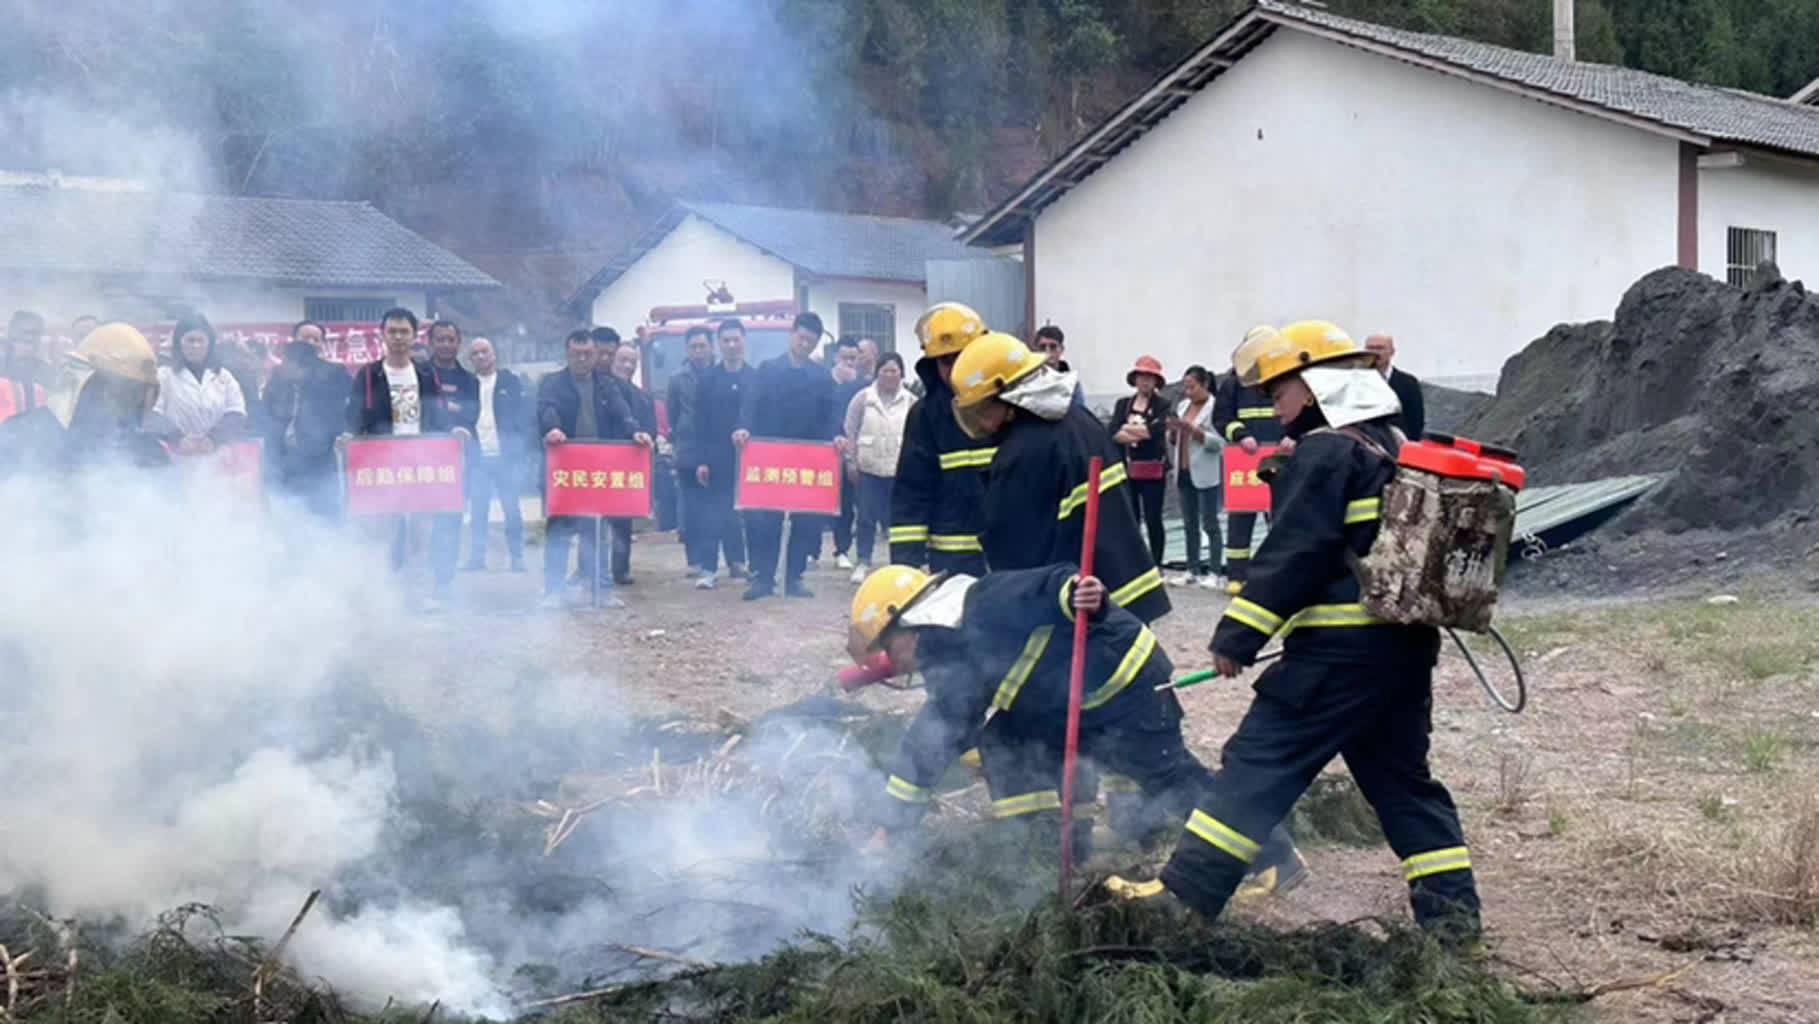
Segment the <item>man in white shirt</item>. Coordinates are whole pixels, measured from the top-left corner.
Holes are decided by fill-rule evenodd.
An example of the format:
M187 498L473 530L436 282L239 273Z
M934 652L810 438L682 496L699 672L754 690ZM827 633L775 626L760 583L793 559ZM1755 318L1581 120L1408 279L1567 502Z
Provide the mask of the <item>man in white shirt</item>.
M531 407L526 402L522 380L510 371L498 367L495 347L484 337L473 340L468 355L479 385L478 415L474 443L469 450L469 486L470 542L465 571L484 569L491 504L496 493L504 514L506 540L512 572L523 572L523 521L520 503L520 486L529 444Z

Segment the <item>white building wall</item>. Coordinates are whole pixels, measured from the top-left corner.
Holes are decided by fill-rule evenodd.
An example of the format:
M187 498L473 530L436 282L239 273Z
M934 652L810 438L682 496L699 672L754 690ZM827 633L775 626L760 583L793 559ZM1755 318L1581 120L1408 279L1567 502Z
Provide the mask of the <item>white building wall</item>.
M705 302L704 279L723 280L738 302L794 300L794 269L787 263L691 215L594 299L591 321L597 325L611 325L629 338L634 327L645 322L652 307L664 305L698 305Z
M822 317L826 329L837 337L840 332L839 305L847 302L894 307L895 350L906 355L919 352L919 343L914 333L915 323L928 306L925 284L847 279L813 280L808 287L808 308Z
M1776 231L1777 263L1784 276L1819 286L1819 169L1760 157L1746 154L1742 166L1701 168L1699 175L1699 266L1702 271L1724 281L1728 265L1728 229L1732 227Z
M0 283L0 318L19 308L41 311L53 333L65 329L75 317L86 314L147 324L165 321L173 304L186 304L199 310L215 324L288 324L303 318L306 298L352 297L389 299L423 316L428 301L424 290L389 287L352 288L293 287L244 282L216 282L173 285L112 283L83 277L39 277L28 281L8 279Z
M1677 142L1282 29L1175 113L1039 216L1035 241L1037 318L1066 328L1069 360L1093 393L1117 391L1136 353L1159 356L1172 378L1194 362L1222 370L1243 332L1252 324L1315 317L1331 319L1359 335L1385 329L1398 335L1400 365L1429 378L1496 373L1504 360L1557 322L1609 316L1628 284L1676 258Z

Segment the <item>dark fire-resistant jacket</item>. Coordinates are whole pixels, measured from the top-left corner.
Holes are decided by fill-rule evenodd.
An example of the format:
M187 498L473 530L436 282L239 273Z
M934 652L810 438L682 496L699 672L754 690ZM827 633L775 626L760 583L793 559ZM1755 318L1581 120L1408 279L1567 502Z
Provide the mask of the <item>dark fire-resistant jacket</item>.
M926 702L902 739L885 790L881 819L889 827L900 827L917 821L945 770L973 742L988 711L1018 719L1016 731L1024 735L1052 734L1057 745L1063 741L1068 699L1073 622L1072 581L1078 567L1070 563L1010 572L994 572L975 581L965 596L960 624L956 629L930 627L919 629L917 665L927 684ZM1157 699L1154 687L1170 680L1174 668L1151 630L1131 613L1109 602L1089 624L1081 722L1083 731L1116 720Z
M1394 474L1394 463L1346 432L1318 428L1304 434L1271 483L1273 523L1270 532L1253 557L1245 585L1219 621L1211 645L1215 653L1249 665L1270 637L1282 634L1288 659L1349 663L1432 664L1438 651L1438 632L1431 627L1388 624L1373 619L1359 603L1360 586L1347 560L1348 551L1361 557L1369 551L1379 529L1382 491ZM1385 417L1353 426L1385 452L1394 453L1399 445Z
M1213 420L1215 429L1227 443L1237 443L1250 436L1260 444L1273 444L1282 440L1284 432L1268 394L1262 388L1241 387L1234 372L1220 377L1215 394Z
M1082 552L1089 459L1096 454L1104 458L1093 574L1104 582L1112 599L1145 622L1155 622L1172 607L1133 510L1125 495L1126 469L1119 447L1111 442L1103 424L1085 408L1073 404L1058 421L1020 410L997 437L998 447L991 463L982 540L990 569L994 572L1079 561Z
M987 470L996 451L991 440L973 441L958 425L952 410L953 391L940 379L934 360L925 357L916 363L916 371L924 385L924 396L909 410L893 488L889 538L892 563L919 567L930 563L931 553L962 556L981 552Z

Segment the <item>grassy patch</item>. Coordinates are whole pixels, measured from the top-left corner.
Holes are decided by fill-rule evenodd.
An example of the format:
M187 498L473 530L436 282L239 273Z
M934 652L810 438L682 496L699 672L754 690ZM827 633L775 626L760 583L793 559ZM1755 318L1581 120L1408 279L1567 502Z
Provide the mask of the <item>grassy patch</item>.
M1755 682L1805 672L1819 662L1819 606L1766 600L1746 600L1740 604L1713 606L1698 600L1666 600L1535 615L1513 615L1499 620L1498 627L1521 654L1531 656L1559 647L1610 637L1632 636L1648 644L1642 656L1647 671L1659 674L1690 663L1710 667L1730 678Z
M1760 774L1773 771L1786 756L1789 746L1787 738L1778 732L1771 730L1760 730L1747 733L1743 738L1743 760L1749 771Z
M1376 813L1349 775L1323 774L1315 779L1314 783L1296 804L1288 823L1288 829L1299 841L1316 843L1323 842L1352 846L1374 846L1386 842Z

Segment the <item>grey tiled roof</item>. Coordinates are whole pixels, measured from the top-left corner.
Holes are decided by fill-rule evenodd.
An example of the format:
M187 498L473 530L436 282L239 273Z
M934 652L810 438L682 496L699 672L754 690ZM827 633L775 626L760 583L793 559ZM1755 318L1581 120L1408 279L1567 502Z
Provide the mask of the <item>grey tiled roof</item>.
M0 186L0 269L111 275L169 275L199 279L247 279L305 285L385 285L459 289L498 287L498 282L474 266L402 226L367 203L30 186Z
M961 244L946 225L937 222L854 214L702 202L682 202L680 207L801 269L820 276L918 282L925 280L927 259L978 259L980 253Z
M1770 148L1819 157L1819 109L1792 104L1780 99L1734 90L1694 84L1638 70L1609 65L1561 60L1549 55L1520 51L1459 38L1395 29L1277 0L1258 0L1257 10L1342 34L1387 45L1514 84L1725 142Z

